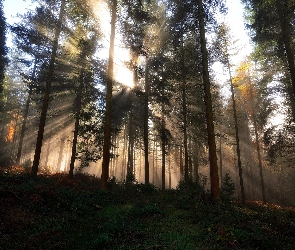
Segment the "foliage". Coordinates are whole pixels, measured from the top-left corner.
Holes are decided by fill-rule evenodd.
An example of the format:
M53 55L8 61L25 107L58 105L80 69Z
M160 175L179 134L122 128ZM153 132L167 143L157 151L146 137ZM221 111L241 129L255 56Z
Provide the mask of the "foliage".
M235 186L230 176L230 173L227 172L223 178L222 183L221 193L221 197L224 202L228 202L232 200L232 196L234 195L235 191Z
M183 208L178 206L179 195L185 195L185 187L180 184L178 189L162 191L149 186L139 184L127 185L123 183L113 183L117 187L108 191L99 190L99 180L93 176L79 174L70 179L65 175L61 174L50 175L39 175L34 180L20 168L15 167L0 171L0 207L1 211L0 240L0 248L7 249L28 249L32 248L47 249L173 249L202 249L205 245L207 249L263 249L267 248L278 249L293 249L295 228L295 213L294 208L285 209L274 206L264 206L258 203L248 203L244 206L233 203L229 206L224 206L191 197L185 200L191 204ZM189 193L196 193L192 183Z

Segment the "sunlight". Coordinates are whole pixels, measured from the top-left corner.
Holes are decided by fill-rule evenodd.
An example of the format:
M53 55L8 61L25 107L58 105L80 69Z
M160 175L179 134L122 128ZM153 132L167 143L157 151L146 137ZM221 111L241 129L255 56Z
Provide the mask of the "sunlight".
M120 47L121 41L121 36L116 29L115 43L114 68L114 80L121 84L122 84L130 88L134 88L133 72L126 67L126 62L129 62L131 58L129 49L124 48ZM102 43L104 48L99 51L99 57L107 59L109 56L109 50L110 28L111 28L110 21L111 23L110 11L105 1L98 1L98 3L93 3L92 6L93 11L97 16L100 22L100 28L103 35L103 39Z

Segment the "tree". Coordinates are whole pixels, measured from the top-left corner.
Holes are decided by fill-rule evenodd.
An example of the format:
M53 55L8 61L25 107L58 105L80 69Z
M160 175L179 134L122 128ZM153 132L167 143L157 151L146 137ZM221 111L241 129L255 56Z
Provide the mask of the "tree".
M116 19L117 13L117 0L113 0L112 5L111 31L110 40L109 59L108 74L107 78L106 95L106 108L105 112L104 133L103 155L102 170L101 181L101 185L102 189L106 189L106 185L109 178L109 173L110 151L111 128L111 110L112 90L113 74L114 52L115 30Z
M61 32L63 18L64 16L65 6L66 0L61 0L58 19L55 31L52 49L50 61L49 63L47 79L46 84L45 91L43 99L42 111L41 111L39 127L38 134L35 151L31 174L35 177L37 176L42 146L43 137L46 120L46 117L49 103L49 99L51 90L51 86L54 74L54 69L55 63L58 47L58 43Z
M236 103L235 92L233 83L233 79L231 71L230 54L229 55L230 45L230 39L229 28L224 24L226 23L222 23L219 27L217 38L217 46L219 51L221 62L227 67L229 74L230 87L233 112L235 130L236 148L237 155L238 159L238 165L240 184L242 200L242 203L245 203L245 194L243 177L242 168L241 158L240 141L239 131L238 120Z
M295 17L294 14L295 5L294 1L286 0L273 0L265 2L254 0L243 0L244 5L245 4L248 11L248 27L251 31L251 36L256 45L256 54L268 64L271 68L267 73L272 72L273 75L277 75L283 72L286 80L286 91L289 97L293 121L295 116L295 70L293 41L295 36L294 29L292 28Z
M202 65L204 90L205 96L206 116L208 139L209 153L210 169L211 189L211 193L214 198L218 200L220 199L220 194L219 181L217 160L216 147L214 127L213 117L212 102L210 88L210 82L208 66L208 57L207 53L205 32L204 13L203 4L202 0L197 0L198 6L199 25L201 42L202 60Z
M149 118L149 93L150 89L149 84L149 57L147 54L146 59L145 79L145 81L144 108L144 143L145 163L145 183L148 184L149 182L149 126L148 122Z
M259 139L259 122L257 116L260 112L268 114L270 113L269 107L268 109L261 110L258 105L257 95L258 96L256 87L253 85L250 73L251 62L242 62L237 70L237 74L234 78L234 82L239 85L239 89L241 89L242 95L245 105L247 114L249 112L249 116L252 121L254 128L255 141L259 172L260 177L261 191L263 203L266 203L265 185L264 180L263 167L262 158ZM262 89L263 84L260 83L260 88ZM262 124L261 123L262 127L266 124ZM264 99L262 102L266 102ZM261 105L264 106L266 105Z

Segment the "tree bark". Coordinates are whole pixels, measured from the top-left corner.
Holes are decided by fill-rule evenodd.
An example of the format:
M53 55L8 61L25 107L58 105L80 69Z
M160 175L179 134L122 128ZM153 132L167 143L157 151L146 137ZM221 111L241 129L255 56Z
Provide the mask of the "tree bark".
M145 80L145 91L144 110L144 142L145 162L145 184L148 184L149 182L149 158L148 160L149 154L149 149L148 147L149 143L148 139L149 128L148 124L149 110L148 104L149 100L149 59L147 55L146 57L146 61Z
M19 142L17 155L16 162L17 165L20 165L20 161L22 152L23 141L25 136L26 124L27 123L29 110L32 93L32 84L30 84L29 87L28 96L26 101L24 113L23 117L23 121L20 136L20 140ZM32 75L33 82L35 82L35 78L37 66L37 61L38 63L37 56L34 61L34 65Z
M233 110L235 127L235 132L236 144L236 149L238 161L238 167L240 184L241 192L242 203L244 204L245 202L245 191L244 187L243 174L241 160L240 147L240 143L239 132L237 114L236 105L234 89L232 80L230 63L228 57L227 58L227 64L229 72L230 82L231 95L232 101Z
M84 85L84 72L85 71L81 70L80 75L78 91L76 103L76 109L75 120L74 131L72 147L71 159L70 163L69 174L69 178L73 179L74 170L74 166L76 157L76 153L78 136L79 125L81 108L82 97L82 93Z
M180 165L180 181L183 181L184 177L183 172L184 172L183 167L183 147L181 144L180 149L180 153L179 151L180 159L179 163Z
M48 76L46 83L45 91L43 99L43 103L40 118L39 127L36 145L33 164L32 166L31 175L36 178L38 171L38 169L40 158L42 147L44 132L46 121L47 112L49 104L49 99L51 91L51 87L54 74L54 68L57 52L58 47L58 43L61 31L63 18L65 10L65 4L66 0L62 0L60 9L59 13L59 17L55 33L51 56L49 65Z
M166 142L165 127L164 110L164 104L162 104L162 109L161 126L161 131L162 155L162 190L165 190L165 182L166 164L165 158L166 154ZM164 94L164 91L162 91L162 94Z
M204 12L202 2L202 0L198 0L198 9L199 25L201 41L202 62L203 70L203 78L205 98L206 114L207 130L208 138L209 154L210 168L211 190L211 194L215 199L220 200L220 191L219 184L218 167L217 162L216 147L214 127L212 101L210 89L210 82L208 64L208 58L206 44L205 30L204 17Z
M223 174L222 169L223 171L223 166L222 151L222 138L221 125L221 121L220 119L219 127L219 131L220 135L219 136L219 159L220 157L219 161L220 167L219 165L220 171L220 188L222 189Z
M250 93L250 98L252 113L253 120L254 126L255 138L256 148L258 160L258 164L260 176L261 186L262 199L264 204L266 203L265 186L264 181L264 177L263 172L261 155L260 150L259 141L258 130L256 114L254 107L254 102L253 98L252 85L251 80L249 75Z
M64 135L63 135L60 141L60 146L58 158L57 165L56 164L56 169L60 170L61 169L61 165L64 154L65 139L66 139Z
M184 154L184 181L188 186L189 178L188 170L189 164L188 157L188 145L187 126L187 109L186 90L186 83L185 68L183 43L183 36L182 34L181 40L182 44L181 45L182 52L181 62L182 86L182 101L183 121L183 134Z
M16 165L19 166L20 164L21 155L22 151L23 142L25 135L27 119L28 119L28 115L30 103L31 98L32 94L32 88L30 85L29 89L28 96L26 101L24 113L23 117L23 121L20 136L20 140L19 140L17 156L16 161Z
M116 12L117 10L117 0L113 0L112 8L111 29L110 41L109 56L108 74L106 90L106 108L105 112L104 133L103 158L102 164L101 185L101 189L107 189L106 185L109 178L109 173L110 153L110 149L111 143L110 145L111 133L111 110L112 88L113 81L114 53L115 31L116 18L117 14Z
M125 176L129 178L133 175L133 171L134 165L133 167L134 153L134 132L133 128L132 111L132 107L129 114L129 136L128 153L127 171L127 176Z

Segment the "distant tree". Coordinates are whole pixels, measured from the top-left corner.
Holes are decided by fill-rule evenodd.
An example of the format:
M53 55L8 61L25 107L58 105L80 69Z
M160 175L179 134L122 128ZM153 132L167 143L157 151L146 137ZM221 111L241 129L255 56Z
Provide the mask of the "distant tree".
M25 105L24 104L22 127L21 126L20 136L17 155L16 160L16 164L19 165L22 153L23 143L25 135L30 105L33 93L37 90L38 86L37 81L38 75L40 71L42 63L46 60L48 54L43 52L47 50L48 38L39 32L36 23L38 17L29 12L29 13L23 15L20 23L12 25L10 28L14 36L14 43L16 48L15 52L18 56L17 60L23 65L18 67L19 72L27 86L27 99ZM27 55L28 55L33 59L29 60Z
M220 59L221 61L227 69L229 73L229 78L231 94L231 98L233 110L234 123L235 129L236 149L238 161L238 166L240 182L240 183L242 202L243 204L245 201L245 196L244 183L242 169L241 156L240 143L239 128L236 102L235 91L233 83L232 70L230 59L230 46L234 43L231 43L230 31L228 26L227 26L223 22L219 27L217 36L216 40L218 41L216 43L218 48Z
M267 96L259 97L258 91L259 91L253 83L252 77L250 74L251 66L251 62L242 62L238 68L235 76L233 80L240 90L243 100L246 112L248 113L248 116L252 122L254 127L254 132L258 165L259 170L261 187L262 199L265 204L266 202L265 187L263 170L263 166L260 142L259 137L260 131L262 130L258 128L263 128L266 124L266 122L263 123L256 117L262 113L268 117L272 110L269 106L265 106L265 103L267 103ZM259 107L258 103L264 103L263 108ZM257 87L263 88L261 82Z

